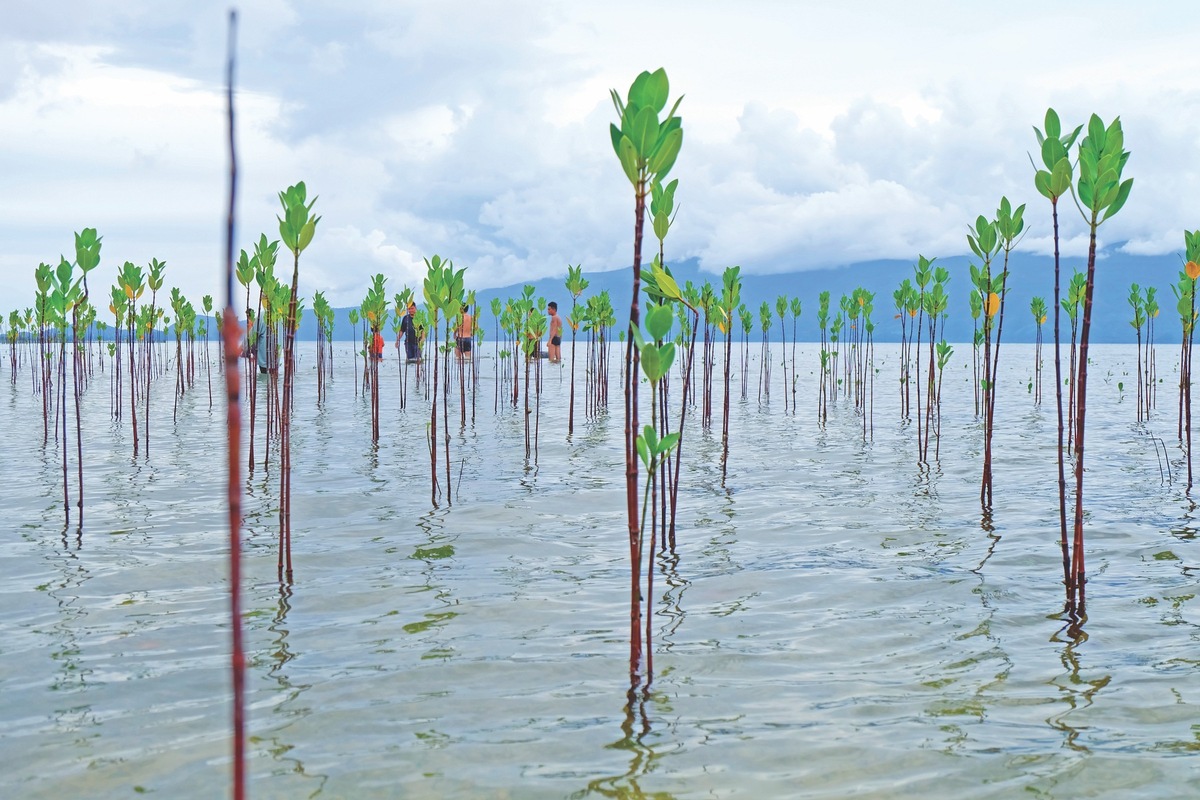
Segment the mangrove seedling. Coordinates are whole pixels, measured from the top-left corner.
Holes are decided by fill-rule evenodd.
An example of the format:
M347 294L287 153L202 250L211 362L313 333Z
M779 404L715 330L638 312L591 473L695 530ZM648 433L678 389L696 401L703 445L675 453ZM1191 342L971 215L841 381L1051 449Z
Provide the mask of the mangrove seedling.
M295 361L294 343L298 320L298 269L300 254L310 245L320 218L311 213L317 198L307 201L306 185L301 181L278 194L284 213L282 217L277 216L281 240L293 255L293 271L289 294L288 309L284 322L283 380L280 437L281 476L280 515L281 559L279 563L279 577L290 582L292 578L290 508L291 470L290 429Z
M643 233L646 199L650 186L666 176L676 161L682 143L683 133L681 119L674 114L682 98L678 98L664 119L659 120L669 98L669 81L664 69L642 72L632 83L624 101L615 89L610 93L621 125L610 124L611 143L623 169L634 190L634 227L632 269L632 289L624 372L625 418L626 499L631 561L636 559L641 528L637 505L637 463L636 436L638 429L638 382L634 371L637 367L632 332L640 327L639 304ZM641 612L640 570L636 560L631 571L630 646L630 678L636 683L642 658L642 644L639 624Z
M1086 136L1079 145L1078 156L1079 173L1073 196L1089 231L1089 241L1086 285L1080 334L1078 374L1074 376L1076 411L1074 451L1075 489L1075 506L1071 572L1075 596L1068 601L1069 613L1083 616L1086 604L1086 577L1084 553L1084 501L1086 398L1089 360L1088 353L1094 292L1097 233L1099 226L1121 210L1128 199L1134 179L1121 179L1130 154L1123 148L1123 133L1119 117L1106 126L1099 116L1093 114L1089 120Z

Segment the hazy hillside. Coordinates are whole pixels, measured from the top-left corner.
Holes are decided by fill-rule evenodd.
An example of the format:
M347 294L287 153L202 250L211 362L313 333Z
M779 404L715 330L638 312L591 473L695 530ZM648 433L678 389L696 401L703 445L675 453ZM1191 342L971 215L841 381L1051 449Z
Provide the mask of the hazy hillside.
M900 261L875 261L839 268L769 275L743 275L743 302L755 312L756 328L754 336L758 336L757 307L766 300L773 309L778 295L801 298L803 309L796 331L801 342L819 339L816 315L819 292L830 291L834 305L839 297L860 286L875 293L876 341L895 341L900 337L892 296L902 279L912 276L913 263ZM1130 283L1157 287L1162 311L1157 321L1156 339L1164 343L1180 341L1180 325L1171 288L1180 270L1179 256L1138 257L1118 255L1098 260L1092 341L1111 343L1134 342L1128 298ZM1005 341L1033 342L1035 327L1029 307L1032 296L1042 295L1050 307L1053 293L1053 259L1018 254L1012 263L1004 333ZM971 287L967 258L939 259L936 263L950 270L951 307L946 329L947 339L953 342L970 341L972 326L967 297ZM629 304L632 271L625 269L584 274L590 283L583 297L608 290L621 320ZM492 297L506 299L520 293L520 285L479 291L480 321L489 335L496 325L489 309ZM533 281L538 295L558 302L561 314L569 313L571 300L562 278ZM681 285L684 281L720 283L720 276L699 271L694 260L671 267ZM339 309L334 336L339 340L351 338L347 309ZM315 319L307 314L298 333L304 339L315 339ZM1072 270L1085 268L1083 259L1063 259L1064 287ZM1043 329L1047 341L1052 340L1052 314ZM778 322L772 327L772 338L779 338Z

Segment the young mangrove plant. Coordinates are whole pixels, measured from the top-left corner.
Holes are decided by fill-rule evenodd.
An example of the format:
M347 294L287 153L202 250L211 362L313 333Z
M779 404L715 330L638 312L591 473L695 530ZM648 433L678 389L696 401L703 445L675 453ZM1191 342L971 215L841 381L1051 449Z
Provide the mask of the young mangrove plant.
M802 300L798 297L791 298L789 309L791 314L792 322L791 368L792 374L791 390L792 396L792 406L793 414L796 414L798 385L796 366L796 352L798 321L802 313Z
M1146 323L1146 309L1140 287L1137 283L1132 283L1130 289L1130 293L1127 300L1132 312L1130 324L1136 331L1136 362L1137 372L1136 383L1137 401L1136 418L1138 422L1143 421L1144 401L1145 388L1143 382L1143 329Z
M742 342L740 364L740 398L745 401L748 397L748 380L750 356L749 349L749 336L753 329L753 314L744 303L739 305L738 312L742 333Z
M1177 298L1177 308L1180 315L1182 331L1180 361L1179 417L1180 439L1186 454L1188 480L1187 489L1192 487L1191 426L1191 370L1194 335L1197 314L1195 297L1196 281L1200 274L1200 229L1195 232L1185 230L1185 244L1187 261L1174 290Z
M187 300L177 287L172 287L170 295L170 304L175 317L175 324L174 328L176 347L176 376L173 409L173 422L177 422L178 402L185 392L185 381L186 377L184 368L183 341L185 329L183 322L186 312Z
M1065 301L1061 296L1060 240L1057 203L1059 199L1072 190L1073 170L1069 152L1083 126L1077 127L1074 132L1064 137L1057 113L1051 107L1045 114L1044 133L1035 126L1034 131L1039 147L1043 169L1039 169L1035 163L1035 188L1051 202L1054 257L1054 305L1055 373L1057 428L1057 459L1060 520L1060 540L1067 605L1071 603L1074 596L1066 510L1067 502L1065 468L1067 443L1064 431L1063 385L1061 350L1061 313ZM1073 380L1069 387L1073 398L1074 386Z
M73 369L77 369L81 356L80 342L90 327L89 320L95 318L95 310L90 304L87 283L87 275L99 265L102 239L94 228L86 228L75 234L75 246L76 264L81 271L82 296L78 297L73 307L74 315L74 327L73 336L76 358ZM78 378L74 377L78 482L77 491L77 505L79 513L78 525L82 530L83 520L83 495L84 491L83 476L81 413L81 391Z
M933 259L927 259L919 254L918 262L914 267L914 279L916 287L914 291L915 311L914 329L916 333L915 349L916 357L912 361L914 368L915 390L917 405L917 441L918 463L926 461L924 432L925 415L922 411L921 358L922 353L921 346L925 327L926 299L925 301L926 289L933 277ZM927 377L927 383L932 382L932 377Z
M1023 218L1024 204L1013 210L1007 198L1002 197L994 220L989 221L981 215L976 220L973 232L968 234L968 242L973 252L983 263L981 268L971 265L973 283L979 293L984 313L984 372L982 390L984 437L984 449L980 501L985 511L992 508L993 486L992 463L992 442L994 437L996 388L1007 286L1009 257L1024 229ZM993 259L1002 252L1003 260L998 273L993 271Z
M786 319L788 308L788 299L786 295L780 295L776 298L775 311L779 319L781 334L781 351L783 355L781 366L783 372L784 400L784 415L789 409L788 374L786 324Z
M677 100L665 119L659 120L669 98L669 82L665 70L643 72L633 81L624 101L615 89L610 93L621 125L610 124L611 142L624 172L634 189L634 224L631 301L624 372L626 489L628 526L631 558L630 657L630 679L636 684L642 661L640 561L641 524L638 513L637 447L638 417L638 383L635 371L638 367L632 332L640 328L639 303L643 232L646 200L651 184L664 178L674 164L680 150L683 134L681 119L674 114L682 98Z
M764 300L759 307L759 319L761 332L760 371L759 392L758 394L760 405L765 398L769 402L770 391L771 365L769 346L769 334L772 324L772 312L768 303Z
M873 438L873 403L874 377L877 371L874 366L874 337L875 323L872 317L873 309L874 293L861 289L858 294L857 300L862 316L860 374L862 378L864 441Z
M924 436L919 447L922 461L928 462L929 441L932 434L936 439L935 429L940 432L940 374L938 354L939 346L949 354L942 334L948 310L949 300L945 287L950 278L949 272L941 267L932 267L933 284L929 290L922 293L922 314L928 323L928 361L926 391L926 402L924 412ZM935 455L940 452L940 438L935 443ZM934 259L924 263L929 267Z
M162 288L164 281L165 263L153 258L149 264L147 280L151 293L151 300L148 312L148 319L145 325L145 334L146 338L145 355L146 368L144 398L144 452L147 459L150 454L150 430L149 426L150 390L153 369L154 337L154 331L157 320L161 313L157 306L156 299L157 291Z
M968 295L969 303L969 309L972 319L973 330L972 335L972 375L974 407L974 413L976 417L981 416L982 394L982 352L984 332L980 324L980 320L983 315L983 302L981 294L977 291L973 291Z
M68 332L72 327L71 320L82 294L81 282L73 281L73 264L62 257L58 266L53 272L48 301L48 322L57 330L59 347L58 360L58 405L61 422L61 434L60 443L62 458L63 492L65 526L70 524L70 505L68 487L68 456L66 379L67 347ZM77 427L77 440L79 432L79 406L77 397L76 407ZM82 489L82 481L80 472L80 489Z
M200 327L200 334L203 338L204 344L204 360L209 400L209 409L211 413L212 405L211 364L209 353L210 343L208 321L214 309L214 301L212 295L204 295L202 298L202 308L204 312L204 319Z
M900 416L901 420L911 419L912 352L913 340L916 330L915 322L909 322L915 318L918 308L918 293L909 278L904 278L898 288L893 293L893 299L896 312L894 318L900 321L901 335L899 355L899 378Z
M829 291L822 291L818 297L818 306L817 319L820 336L820 348L819 352L820 370L817 410L818 422L823 425L827 420L828 412L828 402L831 396L830 386L832 362L829 335L829 315L831 295Z
M1068 359L1068 377L1063 381L1068 388L1067 426L1066 446L1069 450L1073 445L1076 398L1074 376L1076 375L1078 338L1080 316L1086 288L1086 274L1075 270L1068 285L1066 297L1061 300L1061 308L1067 313L1070 324L1070 341Z
M377 445L379 440L379 380L382 357L382 330L388 319L388 303L385 289L386 277L382 273L372 276L372 284L362 304L363 314L369 327L371 339L371 346L368 350L368 366L371 388L372 443Z
M576 346L577 332L579 327L578 306L578 299L590 283L582 277L582 264L579 265L568 265L568 276L566 280L566 288L572 299L572 308L567 322L571 330L571 361L568 424L568 437L573 433L573 425L575 401L575 380ZM498 303L498 299L493 305L494 312Z
M278 194L285 215L278 218L281 241L293 255L293 271L288 298L288 310L284 321L283 380L280 432L281 489L280 494L280 545L279 578L292 582L290 507L291 477L290 426L292 412L292 391L295 369L295 336L298 323L298 283L300 254L311 244L320 217L311 214L317 198L307 201L305 183L301 181Z
M268 463L270 438L273 431L273 420L277 419L278 381L278 318L286 313L290 298L288 287L280 284L275 275L279 241L269 241L264 233L254 245L254 254L249 262L258 289L257 316L252 320L248 317L248 327L253 324L253 357L248 360L249 374L248 387L250 420L249 431L249 472L253 473L255 422L259 377L263 373L267 373L266 424L264 428L264 469Z
M1047 318L1047 308L1045 298L1036 296L1031 299L1030 309L1035 325L1034 377L1032 383L1032 391L1034 403L1040 405L1042 398L1043 346L1043 325Z
M741 288L740 265L725 269L722 276L722 289L718 303L719 317L718 326L725 338L723 408L722 427L722 486L726 481L729 446L730 388L730 371L732 340L732 327L734 312L739 305ZM794 413L795 396L793 391L793 411ZM798 317L798 308L794 300L793 305L797 310ZM793 377L794 375L794 350L793 352Z
M139 445L136 409L136 369L134 355L134 347L136 336L135 326L137 321L136 303L145 291L145 282L141 268L127 260L118 275L118 281L127 300L126 311L126 318L128 341L128 375L130 387L130 402L131 428L133 436L133 454L136 459L139 453Z
M1074 445L1075 501L1074 526L1071 559L1071 580L1067 590L1074 589L1074 595L1068 597L1068 612L1082 617L1086 607L1084 543L1084 499L1086 404L1088 369L1088 352L1095 284L1095 270L1097 231L1100 225L1121 210L1127 200L1134 180L1121 178L1130 154L1123 148L1123 133L1119 117L1107 126L1094 113L1089 120L1086 136L1080 144L1078 154L1078 177L1074 193L1077 206L1088 227L1089 241L1086 284L1079 344L1078 369L1073 381L1076 395L1076 412Z
M685 431L689 396L693 394L695 344L699 329L699 293L688 283L686 289L681 291L670 271L655 258L651 271L642 273L648 296L661 305L675 304L679 308L680 330L680 341L687 341L686 363L681 369L682 379L679 419L677 427L677 448L661 463L663 474L660 483L669 491L669 508L663 511L664 528L663 547L674 551L676 544L676 525L683 439ZM668 432L665 396L661 397L656 426L663 437ZM656 306L653 326L654 332L671 329ZM661 394L665 394L667 373L665 371L659 388ZM666 334L655 344L661 346L665 341Z
M449 354L452 347L452 334L454 322L460 312L464 295L463 284L464 268L456 271L451 260L435 255L426 259L427 275L424 281L423 290L429 316L430 330L444 361L443 374L449 375ZM436 508L439 491L437 472L437 423L439 376L439 359L435 357L432 379L433 401L431 405L430 443L431 465L431 502ZM452 504L450 470L450 436L448 428L448 413L449 381L447 377L440 385L442 397L446 487L444 494L448 504ZM445 320L445 331L440 338L438 333L439 313Z
M674 359L675 347L673 342L667 341L674 315L668 305L655 305L648 308L646 318L648 341L638 328L631 329L631 338L639 350L639 364L651 389L651 410L657 408L655 389L667 374ZM679 441L679 432L665 434L660 437L654 424L646 425L635 441L635 447L639 458L646 468L646 482L643 490L637 541L633 543L632 556L638 576L638 584L635 588L640 595L640 575L645 542L646 514L648 506L653 508L652 495L661 463ZM645 677L647 688L652 680L653 668L651 629L652 619L648 614L645 631ZM647 571L647 587L645 598L653 597L653 569L656 538L652 535L650 539L649 567ZM630 638L641 644L641 628Z
M643 272L642 281L649 279L647 294L661 303L670 303L671 299L656 294L657 284L653 274L661 271L670 274L666 267L665 250L665 239L672 226L676 212L674 199L679 183L676 178L665 185L656 177L651 185L650 202L650 213L653 231L659 245L649 276ZM656 514L651 517L661 525L661 542L666 546L668 526L673 545L675 516L674 512L677 495L677 485L672 479L672 459L669 455L658 465L661 473L655 492L662 502L661 515ZM659 429L662 435L668 431L668 373L661 378L656 411L661 422ZM666 505L668 492L671 500L671 510L669 527ZM686 314L680 306L681 325L686 323ZM683 381L685 395L690 382L685 377ZM690 366L693 351L689 351L688 358ZM678 465L678 451L675 460Z
M1144 383L1146 388L1144 417L1148 420L1151 410L1156 406L1157 376L1155 341L1155 321L1161 311L1157 300L1155 287L1145 287L1144 306L1147 320L1146 327L1146 341L1144 365L1145 376Z
M121 418L122 386L121 366L122 362L121 337L122 326L126 317L128 301L121 286L117 285L110 288L110 299L109 310L114 316L114 341L109 344L110 353L113 357L113 366L111 373L112 391L110 397L111 412L113 419L119 422Z
M935 430L935 458L940 458L941 410L940 400L944 371L953 353L953 349L943 337L936 345L937 355L937 381L935 391L935 401L936 417L933 423Z
M313 310L317 323L316 362L317 382L317 404L319 408L325 399L325 387L327 367L327 350L330 340L328 327L332 321L333 311L322 292L318 291L313 294Z

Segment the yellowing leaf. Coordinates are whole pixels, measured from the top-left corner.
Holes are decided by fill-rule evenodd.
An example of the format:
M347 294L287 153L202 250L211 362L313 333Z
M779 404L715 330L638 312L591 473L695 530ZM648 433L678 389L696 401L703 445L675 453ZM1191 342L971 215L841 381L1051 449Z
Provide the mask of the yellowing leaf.
M1195 280L1200 276L1200 264L1198 264L1194 261L1188 261L1185 266L1186 273L1190 279Z
M993 317L999 311L1000 305L1000 298L998 294L993 292L988 295L985 307L985 312L987 317Z

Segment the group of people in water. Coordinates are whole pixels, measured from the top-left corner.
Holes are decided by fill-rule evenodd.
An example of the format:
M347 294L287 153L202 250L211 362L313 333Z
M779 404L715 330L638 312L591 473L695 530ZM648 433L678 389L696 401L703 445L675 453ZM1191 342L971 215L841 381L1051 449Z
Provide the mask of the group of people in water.
M421 360L420 350L423 330L419 329L415 321L417 303L410 303L406 314L401 319L395 345L398 351L403 340L407 362L418 364ZM262 372L274 371L278 364L277 336L270 335L261 318L256 325L256 342L254 347L247 355L255 358ZM475 331L474 320L468 305L463 304L460 322L454 331L456 353L460 359L467 358L472 350ZM557 313L557 303L552 301L547 304L549 344L544 354L549 363L561 363L561 352L562 320ZM385 345L382 333L375 331L370 352L375 359L382 359ZM538 354L542 355L539 341Z
M403 339L407 362L420 363L421 332L415 323L416 303L409 303L407 314L402 317L394 346L399 350ZM468 357L472 350L475 332L474 319L467 304L462 304L460 320L454 331L456 352L459 359L463 359ZM557 313L557 303L552 301L546 306L549 319L549 344L545 353L549 363L561 363L561 344L562 322ZM381 333L377 332L374 337L372 353L375 358L383 359L384 341ZM540 342L537 352L541 353Z

